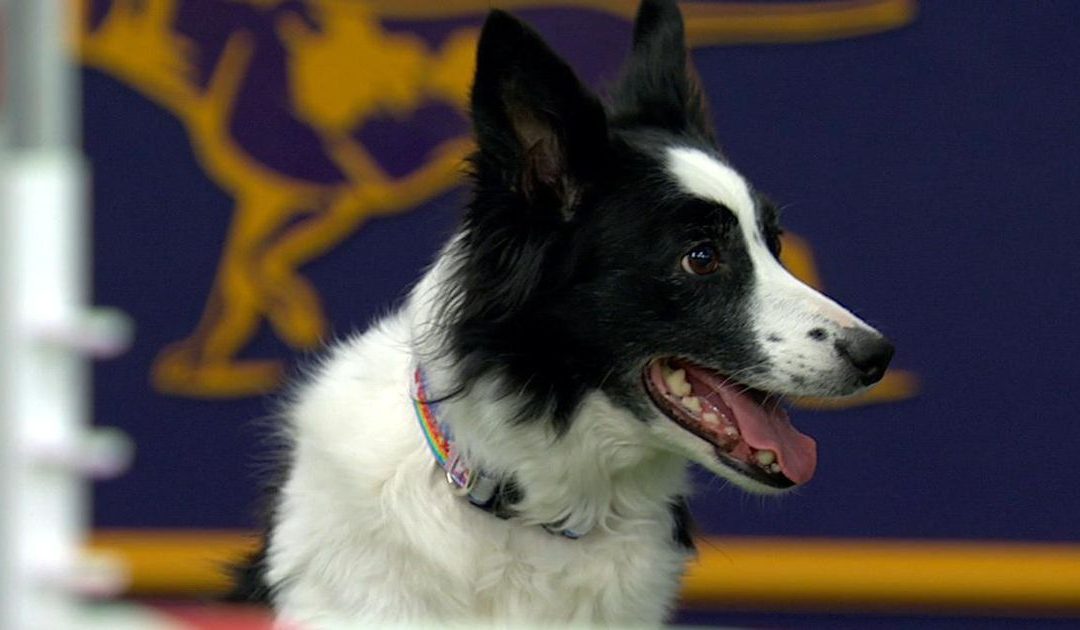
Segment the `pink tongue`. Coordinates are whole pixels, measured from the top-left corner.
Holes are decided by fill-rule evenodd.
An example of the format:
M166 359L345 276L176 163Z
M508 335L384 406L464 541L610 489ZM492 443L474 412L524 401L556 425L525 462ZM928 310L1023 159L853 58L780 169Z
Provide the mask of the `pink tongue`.
M778 407L768 410L747 395L725 388L721 395L733 412L744 439L749 445L758 450L769 449L775 451L781 468L786 477L797 484L802 484L812 479L816 466L816 442L808 436L797 431L790 422L786 411Z
M744 440L752 447L758 450L770 449L776 452L779 465L785 476L796 484L802 484L812 479L816 466L816 441L796 430L789 421L787 413L777 405L768 410L751 396L740 391L745 388L736 384L727 383L724 379L704 370L687 367L694 379L702 381L715 391L719 392L724 402L732 411Z

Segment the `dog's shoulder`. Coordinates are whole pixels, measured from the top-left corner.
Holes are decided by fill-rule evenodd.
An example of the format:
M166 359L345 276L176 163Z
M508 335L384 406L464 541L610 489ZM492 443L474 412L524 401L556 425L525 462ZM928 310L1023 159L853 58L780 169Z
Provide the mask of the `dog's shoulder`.
M287 430L296 450L308 445L332 450L365 448L368 434L376 435L402 431L401 415L410 408L408 380L411 367L411 356L404 324L399 314L380 322L362 334L353 336L335 344L309 375L296 389L286 413Z

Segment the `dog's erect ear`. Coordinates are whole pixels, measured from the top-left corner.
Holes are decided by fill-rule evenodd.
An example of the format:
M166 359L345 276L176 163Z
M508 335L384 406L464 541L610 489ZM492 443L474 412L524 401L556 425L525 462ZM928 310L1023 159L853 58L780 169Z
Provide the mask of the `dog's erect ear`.
M682 17L675 0L643 0L635 20L632 53L620 81L613 90L615 119L618 123L657 127L680 133L692 133L712 140L712 125L705 100L687 51Z
M535 31L505 12L493 10L484 25L478 47L476 72L471 99L473 122L479 147L477 168L489 175L497 173L504 185L519 193L534 207L552 207L569 216L590 176L603 164L602 156L607 144L607 122L602 105L581 83L567 64L546 45Z

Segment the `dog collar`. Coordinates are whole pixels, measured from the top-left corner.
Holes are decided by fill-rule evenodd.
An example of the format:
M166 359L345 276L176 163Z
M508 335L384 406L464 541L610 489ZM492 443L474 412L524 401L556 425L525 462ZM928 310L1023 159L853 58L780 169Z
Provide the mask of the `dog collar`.
M414 372L412 400L416 416L427 444L438 466L444 471L447 482L454 494L465 497L473 506L505 519L512 515L505 509L505 498L513 493L506 483L478 468L469 467L460 453L454 447L451 428L439 420L438 411L439 402L429 400L429 388L422 369L418 367ZM550 525L543 525L546 532L572 539L578 539L583 533Z

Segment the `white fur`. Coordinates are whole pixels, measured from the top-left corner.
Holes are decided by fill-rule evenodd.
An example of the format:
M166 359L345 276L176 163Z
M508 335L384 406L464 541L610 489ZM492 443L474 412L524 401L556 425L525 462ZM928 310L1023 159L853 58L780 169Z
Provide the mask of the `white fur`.
M452 495L424 440L410 403L410 378L417 358L422 356L436 396L447 381L448 367L431 358L432 301L446 271L446 255L414 291L407 306L364 334L339 344L299 393L289 415L293 455L291 473L283 489L268 553L270 582L279 584L274 602L283 620L318 628L349 622L469 622L555 624L659 625L674 600L687 555L674 541L669 503L686 491L685 458L656 447L656 437L638 420L613 406L602 394L592 393L584 402L567 435L557 441L546 423L509 424L511 400L488 396L495 383L479 383L467 396L440 404L441 419L452 426L457 445L463 448L470 464L495 474L512 473L525 492L520 516L503 521ZM574 541L547 533L537 524L557 522L587 535Z
M673 146L668 153L668 167L677 183L688 193L724 205L735 214L754 268L755 279L751 310L754 314L753 323L759 346L764 350L773 367L768 376L753 384L763 389L795 395L831 395L851 393L837 390L835 372L847 370L845 360L834 350L832 344L813 340L807 333L816 327L825 330L830 340L843 336L845 330L860 328L869 331L873 330L842 306L797 279L780 264L767 248L761 233L755 205L746 181L734 169L699 149ZM779 342L767 341L773 335L781 338Z

